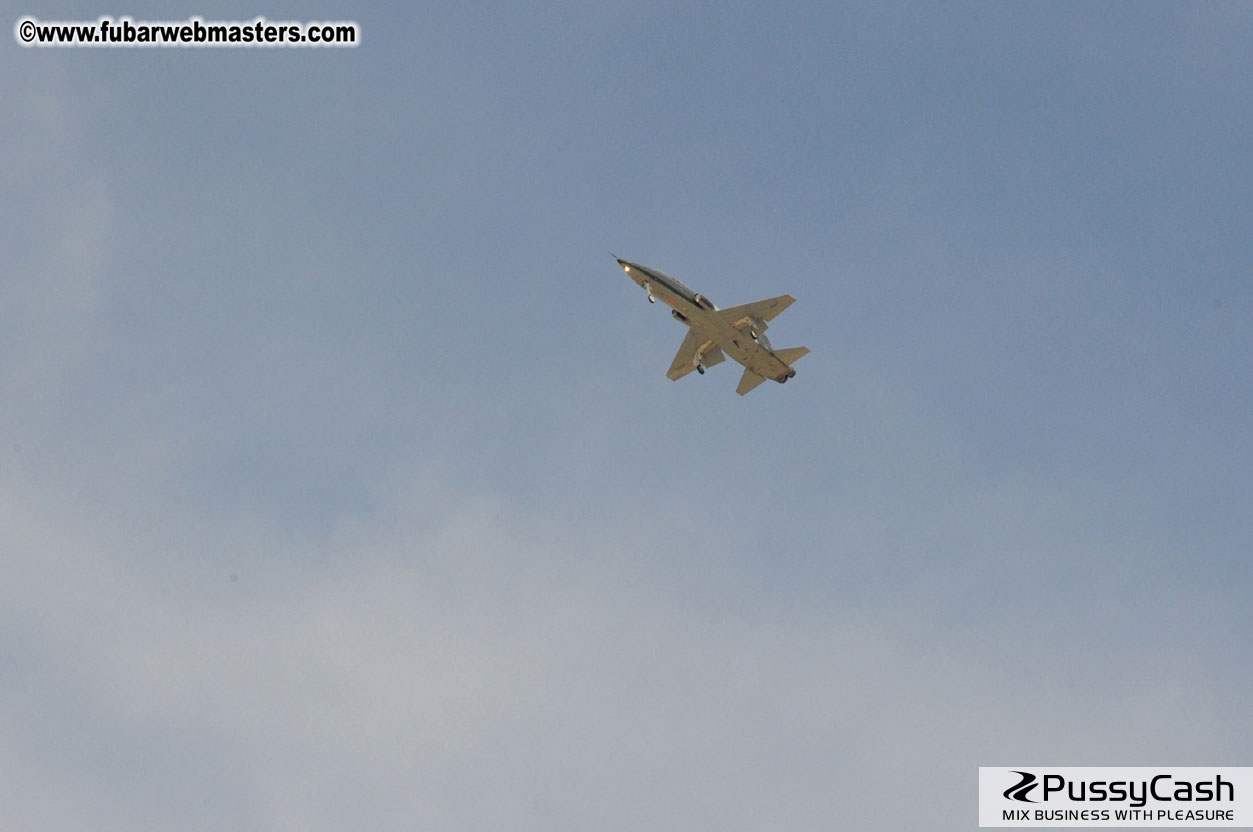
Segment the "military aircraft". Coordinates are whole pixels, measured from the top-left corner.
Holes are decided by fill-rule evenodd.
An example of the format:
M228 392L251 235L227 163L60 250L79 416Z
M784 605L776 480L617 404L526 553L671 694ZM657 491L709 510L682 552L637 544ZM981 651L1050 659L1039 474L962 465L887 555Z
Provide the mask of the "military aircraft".
M767 323L793 303L795 299L787 295L721 310L707 298L693 291L675 278L663 272L615 257L623 270L647 292L650 303L660 299L670 306L673 317L690 327L667 374L670 379L677 380L694 370L701 374L709 367L722 362L727 354L746 368L736 391L743 396L767 379L783 383L797 374L791 365L810 351L805 347L773 350L765 334Z

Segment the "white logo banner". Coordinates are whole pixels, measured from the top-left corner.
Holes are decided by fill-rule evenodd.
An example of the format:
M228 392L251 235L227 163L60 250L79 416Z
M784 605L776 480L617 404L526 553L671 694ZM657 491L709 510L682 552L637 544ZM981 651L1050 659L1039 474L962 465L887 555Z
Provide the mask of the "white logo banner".
M1253 767L1073 767L1015 766L1007 767L979 767L979 827L1253 827Z

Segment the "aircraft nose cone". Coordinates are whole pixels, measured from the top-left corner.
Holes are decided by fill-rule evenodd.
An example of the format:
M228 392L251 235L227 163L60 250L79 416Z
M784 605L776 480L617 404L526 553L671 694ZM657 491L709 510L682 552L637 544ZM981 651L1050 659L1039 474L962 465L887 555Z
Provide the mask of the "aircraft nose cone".
M615 259L626 275L639 285L643 285L646 279L647 271L628 260L613 255Z

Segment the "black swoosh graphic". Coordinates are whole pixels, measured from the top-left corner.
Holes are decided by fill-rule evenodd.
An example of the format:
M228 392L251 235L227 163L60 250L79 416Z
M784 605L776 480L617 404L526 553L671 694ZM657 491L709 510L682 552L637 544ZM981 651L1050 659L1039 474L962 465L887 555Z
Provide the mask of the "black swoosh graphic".
M1033 773L1014 770L1022 779L1017 783L1007 789L1003 793L1003 797L1023 802L1036 802L1026 796L1029 791L1035 787L1037 778Z

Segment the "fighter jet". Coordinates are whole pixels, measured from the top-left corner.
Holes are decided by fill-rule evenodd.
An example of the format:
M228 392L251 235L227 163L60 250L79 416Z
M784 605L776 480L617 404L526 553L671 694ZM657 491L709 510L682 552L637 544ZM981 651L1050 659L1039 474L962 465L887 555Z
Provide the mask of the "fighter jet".
M767 323L793 303L795 299L787 295L721 310L704 296L693 291L675 278L658 270L615 257L623 270L646 291L650 303L660 299L670 307L674 318L690 328L667 374L670 379L677 380L694 370L701 374L709 367L722 362L728 355L746 368L736 391L744 396L768 378L783 383L797 374L791 365L810 351L805 347L773 350L765 334Z

